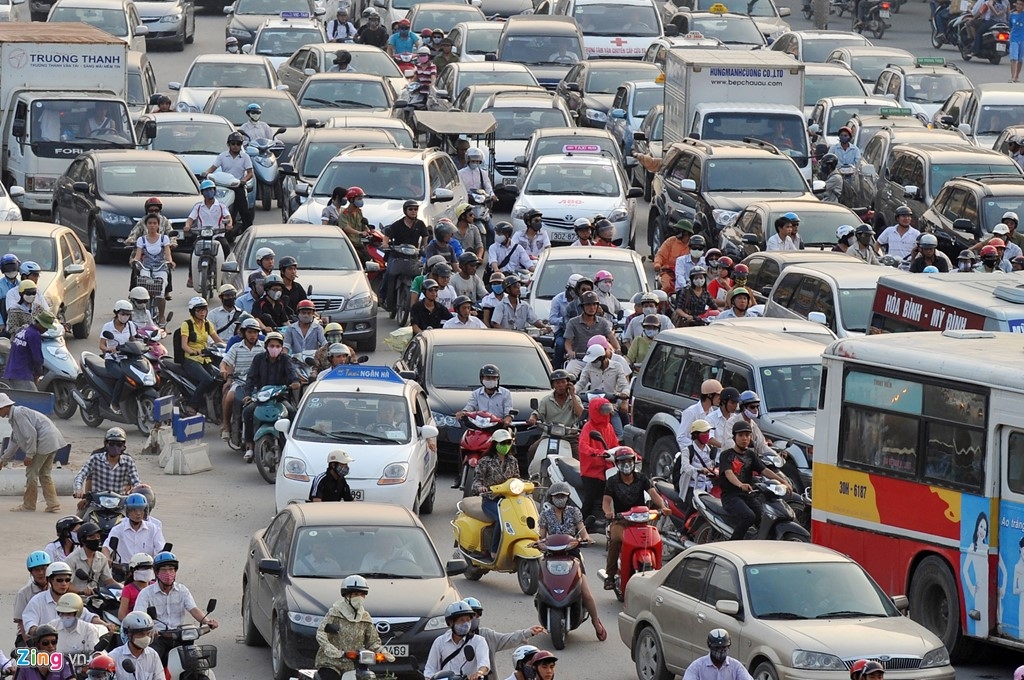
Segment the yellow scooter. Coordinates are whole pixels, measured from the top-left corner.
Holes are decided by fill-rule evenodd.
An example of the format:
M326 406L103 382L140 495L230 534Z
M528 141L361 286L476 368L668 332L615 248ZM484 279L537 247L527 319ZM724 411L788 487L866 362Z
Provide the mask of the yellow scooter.
M531 545L539 539L538 529L538 512L532 496L535 484L514 478L490 488L490 492L499 499L498 509L500 520L496 525L493 519L483 512L483 499L479 497L465 498L457 504L458 511L452 523L456 546L469 565L464 574L468 580L478 580L489 571L516 573L523 594L534 595L538 586L541 552ZM486 551L492 543L494 530L502 531L498 552L487 558Z

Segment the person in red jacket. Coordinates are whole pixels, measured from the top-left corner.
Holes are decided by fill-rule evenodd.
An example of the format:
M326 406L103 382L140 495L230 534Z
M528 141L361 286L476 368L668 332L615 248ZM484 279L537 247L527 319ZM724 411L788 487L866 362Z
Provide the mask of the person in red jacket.
M579 455L583 488L582 493L582 513L586 521L592 522L594 517L601 516L601 504L604 492L606 470L612 467L612 462L604 458L605 450L618 447L618 440L611 423L613 407L610 401L602 397L590 399L588 406L589 419L581 431L579 441ZM600 433L604 439L604 443L589 437L592 430Z

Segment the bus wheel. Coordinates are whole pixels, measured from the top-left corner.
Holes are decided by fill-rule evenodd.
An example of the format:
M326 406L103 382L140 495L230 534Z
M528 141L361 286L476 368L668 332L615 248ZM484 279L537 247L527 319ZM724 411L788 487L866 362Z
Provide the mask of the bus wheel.
M952 663L957 663L963 661L970 656L974 641L966 637L961 629L961 617L958 590L953 574L943 559L937 556L929 556L922 561L914 572L911 583L909 597L911 618L938 636L949 651Z

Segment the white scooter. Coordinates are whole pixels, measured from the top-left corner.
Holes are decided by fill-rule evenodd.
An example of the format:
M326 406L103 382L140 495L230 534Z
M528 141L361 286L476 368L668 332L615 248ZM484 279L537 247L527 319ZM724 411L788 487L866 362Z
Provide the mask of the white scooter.
M157 631L158 635L170 637L180 644L169 652L166 670L171 680L216 680L212 669L217 665L217 648L213 645L198 645L194 642L201 636L210 632L210 626L200 623L183 625L177 628L169 628ZM217 603L217 599L210 599L206 608L207 616L213 613ZM156 607L150 607L147 613L154 621L158 621ZM121 665L127 671L126 667Z
M579 429L567 427L561 424L538 422L538 427L543 434L528 468L530 479L538 481L538 497L534 499L541 503L548 487L557 482L567 482L571 489L570 500L578 509L583 507L580 491L582 484L579 459L574 458L569 438L579 436ZM531 408L536 408L536 403L531 403Z

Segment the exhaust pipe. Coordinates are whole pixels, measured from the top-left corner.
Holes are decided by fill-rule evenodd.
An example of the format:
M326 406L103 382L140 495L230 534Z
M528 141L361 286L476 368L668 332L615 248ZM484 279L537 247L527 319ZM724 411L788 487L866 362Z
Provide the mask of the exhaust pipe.
M88 405L85 399L77 389L72 391L72 397L81 409L87 409Z

